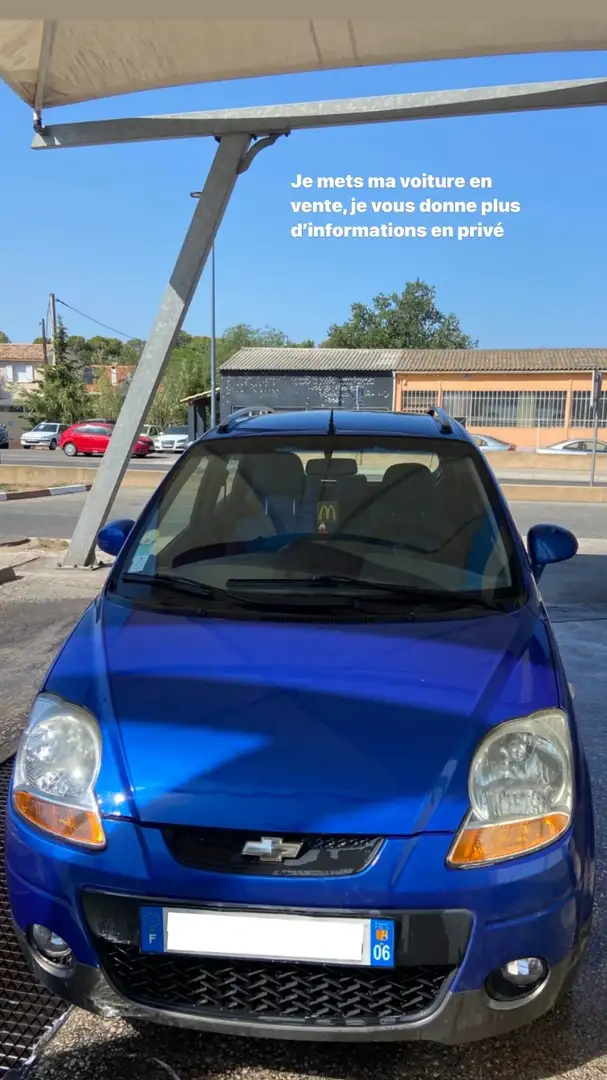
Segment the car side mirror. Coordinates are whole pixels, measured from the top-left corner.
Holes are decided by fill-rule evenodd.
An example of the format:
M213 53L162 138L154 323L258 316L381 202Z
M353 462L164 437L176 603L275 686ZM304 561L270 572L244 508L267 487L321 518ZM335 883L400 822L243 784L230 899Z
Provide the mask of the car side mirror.
M134 526L135 522L129 519L118 519L107 524L98 534L97 543L98 547L106 554L113 556L117 556L121 550L129 534Z
M529 530L527 538L527 546L534 576L538 581L547 565L568 560L574 557L578 550L578 542L576 538L568 529L555 525L539 524L534 526Z

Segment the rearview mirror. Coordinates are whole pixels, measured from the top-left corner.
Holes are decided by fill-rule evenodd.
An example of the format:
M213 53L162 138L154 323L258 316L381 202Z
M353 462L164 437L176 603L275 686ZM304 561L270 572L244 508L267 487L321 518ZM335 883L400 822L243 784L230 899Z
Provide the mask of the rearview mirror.
M547 565L568 560L575 556L578 550L578 542L576 538L568 529L555 525L539 524L532 527L528 532L527 545L534 575L538 581Z
M117 519L104 527L98 534L97 543L98 547L105 553L112 556L118 555L135 523L129 519Z

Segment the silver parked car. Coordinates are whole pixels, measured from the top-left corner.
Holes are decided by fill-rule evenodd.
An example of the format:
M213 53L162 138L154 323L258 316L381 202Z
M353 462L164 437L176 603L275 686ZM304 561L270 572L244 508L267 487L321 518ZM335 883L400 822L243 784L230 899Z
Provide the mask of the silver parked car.
M591 455L593 451L593 441L591 438L583 440L577 439L560 442L547 447L538 448L538 454L560 454ZM603 441L597 440L597 454L607 453L607 444Z
M60 435L67 429L68 425L55 422L41 422L30 431L25 433L21 437L21 445L24 449L37 448L47 448L52 451L56 450Z
M514 444L500 440L492 436L476 434L470 434L472 440L484 453L498 451L515 451L516 447Z
M190 444L189 431L187 425L174 425L168 427L164 432L154 439L154 450L159 451L181 453L186 450Z

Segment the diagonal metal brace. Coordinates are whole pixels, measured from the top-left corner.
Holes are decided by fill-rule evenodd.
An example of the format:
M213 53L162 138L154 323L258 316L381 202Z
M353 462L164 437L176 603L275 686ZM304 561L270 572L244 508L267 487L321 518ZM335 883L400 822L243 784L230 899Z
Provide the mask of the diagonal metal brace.
M262 150L274 144L280 136L289 137L290 131L286 130L270 134L260 139L251 146L245 153L238 168L238 174L242 174L247 171L255 158Z

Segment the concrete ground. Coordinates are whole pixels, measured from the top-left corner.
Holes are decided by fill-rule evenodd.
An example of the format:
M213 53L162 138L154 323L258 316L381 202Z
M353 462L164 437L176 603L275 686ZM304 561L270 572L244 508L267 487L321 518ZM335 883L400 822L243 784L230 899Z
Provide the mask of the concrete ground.
M582 537L581 552L571 564L547 571L543 583L570 681L575 685L576 703L593 779L598 841L597 892L595 924L587 961L572 999L557 1013L507 1038L455 1049L427 1045L353 1046L328 1044L306 1045L203 1036L151 1027L140 1033L124 1022L103 1022L75 1010L35 1067L31 1080L171 1080L365 1080L372 1077L382 1080L516 1080L598 1080L607 1076L607 1026L604 1003L607 992L607 933L605 856L607 839L607 746L604 723L604 691L607 657L607 507L547 506L543 505L540 518L565 523ZM42 564L24 564L16 580L0 586L0 741L20 728L32 697L53 654L101 583L95 572L54 571L52 557ZM539 516L532 503L513 505L518 526L523 533Z

